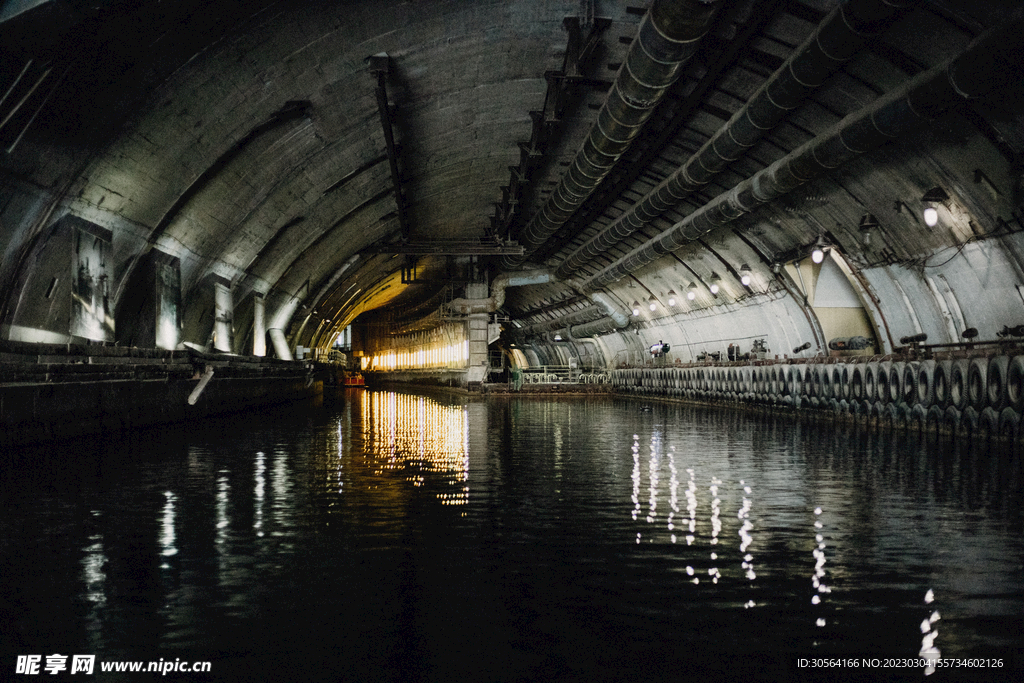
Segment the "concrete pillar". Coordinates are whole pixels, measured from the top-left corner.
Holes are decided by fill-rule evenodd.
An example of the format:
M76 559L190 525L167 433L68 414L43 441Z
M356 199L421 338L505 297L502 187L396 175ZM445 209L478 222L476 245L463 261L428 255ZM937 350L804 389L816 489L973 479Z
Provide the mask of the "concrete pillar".
M231 353L232 349L232 331L233 305L230 288L220 282L214 282L214 304L214 313L215 317L214 328L214 348L219 351Z
M468 374L466 379L470 382L482 382L486 377L488 358L488 323L489 315L485 313L468 315L467 334L469 345Z
M266 356L266 333L265 310L265 301L262 295L255 295L254 300L253 345L253 355L261 357Z
M282 330L274 328L269 330L269 332L275 352L279 359L291 361L293 357L284 334Z

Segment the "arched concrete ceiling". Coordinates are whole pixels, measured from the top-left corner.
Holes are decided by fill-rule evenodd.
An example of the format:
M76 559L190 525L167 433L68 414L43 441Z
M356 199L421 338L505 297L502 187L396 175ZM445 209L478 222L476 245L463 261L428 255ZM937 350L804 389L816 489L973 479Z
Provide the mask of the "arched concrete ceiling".
M0 8L3 61L0 142L3 147L0 212L1 277L6 334L24 317L56 333L60 321L26 314L24 290L48 227L67 213L112 231L114 298L126 297L141 258L154 249L179 258L185 339L203 343L209 310L200 304L211 275L229 283L237 307L257 293L266 297L268 320L287 329L295 342L318 346L359 315L381 322L410 322L455 295L452 284L509 268L495 257L469 255L521 237L563 176L593 126L649 3L613 0L263 2L9 1ZM908 276L952 259L996 259L1002 273L1024 273L1022 158L1024 129L1021 65L1002 55L984 75L1001 77L989 93L952 102L929 121L692 241L604 281L594 280L650 240L702 211L706 204L930 69L964 52L973 39L1019 15L1017 0L909 0L876 26L860 48L753 145L685 199L594 256L573 255L688 160L745 105L839 4L836 0L724 0L712 27L627 152L577 212L519 266L569 270L550 283L509 289L502 311L526 329L576 313L577 322L603 317L586 294L601 288L621 311L655 298L657 313L638 316L638 325L688 335L687 323L790 297L799 317L799 292L772 265L800 259L819 236L825 238L886 309ZM370 56L388 56L387 92L402 194L396 195ZM965 268L942 273L961 299L995 296L992 282L968 282ZM951 196L935 228L921 221L922 195L937 186ZM401 240L437 247L411 256L393 253ZM987 324L1015 323L1008 305L995 307ZM741 264L751 268L752 286L739 283ZM868 213L878 225L867 232L859 227ZM692 303L684 299L690 282L700 291ZM668 312L669 291L679 294L679 306ZM998 286L1004 296L1024 277ZM244 346L245 329L236 331L236 348ZM530 112L551 113L540 126ZM716 297L705 290L714 281L722 288Z

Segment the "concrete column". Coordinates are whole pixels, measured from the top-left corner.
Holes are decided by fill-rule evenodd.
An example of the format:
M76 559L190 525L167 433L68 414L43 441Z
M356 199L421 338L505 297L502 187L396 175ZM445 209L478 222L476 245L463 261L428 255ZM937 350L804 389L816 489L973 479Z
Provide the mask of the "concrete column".
M469 315L467 323L467 335L469 343L469 356L467 382L481 382L485 380L488 361L488 323L489 315L485 313Z
M253 348L253 355L261 357L266 356L266 333L265 310L265 299L261 296L257 294L254 298Z
M289 361L293 360L292 354L282 330L274 328L269 330L273 346L278 358Z
M220 282L214 282L215 313L214 332L214 348L219 351L231 353L232 349L232 330L233 306L230 288Z

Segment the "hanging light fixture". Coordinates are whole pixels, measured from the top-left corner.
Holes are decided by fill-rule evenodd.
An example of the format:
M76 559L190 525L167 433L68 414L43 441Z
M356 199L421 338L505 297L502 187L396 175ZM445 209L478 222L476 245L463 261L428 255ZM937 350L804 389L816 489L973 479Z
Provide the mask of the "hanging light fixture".
M938 222L938 213L937 208L933 205L940 204L944 204L950 200L949 195L940 187L934 187L926 192L921 201L925 206L923 213L924 220L928 227L934 227Z
M693 301L696 297L696 287L695 283L691 281L688 286L687 291L687 300Z
M676 293L671 289L667 292L668 300L668 304L670 307L674 307L676 303L675 297Z
M632 305L632 315L635 316L639 316L640 312L639 306L640 306L639 302L638 301L634 301Z
M649 309L652 313L656 310L657 302L656 298L653 294L649 300Z
M716 272L712 272L710 279L710 283L709 289L712 294L717 296L720 289L719 284L720 278Z
M873 229L880 227L876 218L871 213L865 213L861 219L858 228L861 233L864 246L869 246L871 243L871 233Z
M825 243L820 234L812 249L811 254L811 259L815 264L819 264L823 262L825 254Z
M740 270L741 278L740 278L742 286L749 287L752 281L751 274L751 270L748 264L742 264Z

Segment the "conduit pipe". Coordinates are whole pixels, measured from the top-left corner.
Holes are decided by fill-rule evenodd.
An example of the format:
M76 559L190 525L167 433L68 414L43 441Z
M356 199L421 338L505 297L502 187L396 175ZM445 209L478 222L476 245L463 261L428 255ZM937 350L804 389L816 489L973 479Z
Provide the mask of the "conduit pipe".
M187 400L188 405L195 405L198 401L201 395L212 378L214 374L214 368L210 366L207 366L204 373L200 379L197 385L190 394Z
M603 255L619 242L678 205L682 200L708 183L769 131L779 124L785 116L856 54L867 40L888 25L893 16L921 0L853 0L838 6L823 19L819 26L733 117L681 166L644 197L595 236L571 254L555 271L563 279L596 256Z
M568 326L592 321L605 315L604 310L597 306L591 306L558 318L515 329L513 335L522 338L542 335L548 332L563 329Z
M678 223L646 242L582 283L582 287L594 289L609 285L630 273L767 203L871 150L877 148L918 125L931 121L961 98L973 98L1021 76L1017 50L1024 49L1022 12L1018 11L1011 20L977 38L961 55L915 77L901 87L840 121L827 133L820 135L708 203Z
M542 284L554 281L552 274L546 268L537 270L514 272L500 275L493 280L491 286L491 296L486 299L455 299L441 307L443 311L449 314L464 315L495 312L503 306L505 298L505 288L511 287Z
M630 319L628 315L622 312L601 292L595 292L588 295L602 310L606 315L596 320L578 325L567 325L559 330L555 330L554 334L563 334L567 337L575 340L610 333L624 328L629 325Z
M517 267L549 239L580 207L627 149L667 90L678 77L682 66L697 50L700 40L709 29L717 11L722 4L721 0L656 0L651 9L643 18L638 33L584 144L545 205L524 228L518 239L525 249L523 256L503 256L502 263L505 268Z
M609 318L613 321L617 328L625 328L629 323L629 316L623 313L608 300L606 295L600 292L588 293L589 298L601 307Z

